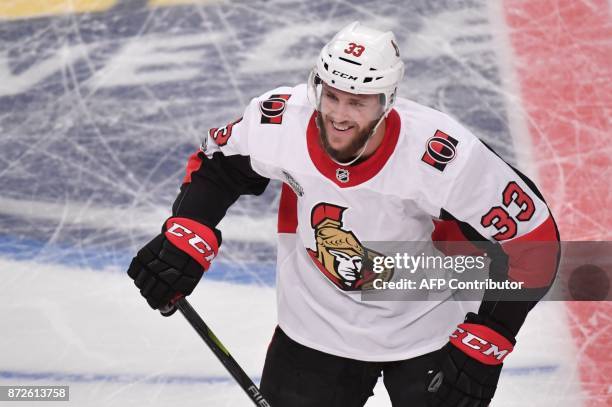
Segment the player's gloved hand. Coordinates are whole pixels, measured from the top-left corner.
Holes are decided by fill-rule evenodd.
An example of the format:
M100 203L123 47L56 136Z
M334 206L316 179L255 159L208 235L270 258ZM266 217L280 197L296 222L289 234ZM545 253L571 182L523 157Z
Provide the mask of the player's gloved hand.
M160 309L165 316L171 315L174 311L174 307L167 306L175 298L191 294L204 273L210 266L211 262L217 254L221 239L221 235L219 231L191 219L178 217L172 217L165 222L162 233L145 245L132 260L128 270L128 275L133 279L141 294L153 309Z
M503 364L503 360L512 350L516 342L512 335L502 327L489 321L474 313L468 313L465 322L459 325L455 331L450 337L449 343L442 348L443 355L438 370L434 372L427 389L430 394L430 407L484 407L488 406L495 393Z

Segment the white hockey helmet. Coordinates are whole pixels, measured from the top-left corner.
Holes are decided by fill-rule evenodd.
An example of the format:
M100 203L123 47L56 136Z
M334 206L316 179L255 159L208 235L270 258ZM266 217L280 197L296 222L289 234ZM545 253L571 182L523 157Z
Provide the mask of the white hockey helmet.
M398 86L403 78L404 65L400 57L399 48L391 31L384 32L362 25L357 21L350 24L337 33L323 48L309 78L309 98L315 109L319 109L322 82L340 90L356 94L380 94L384 97L383 104L385 116L394 104Z

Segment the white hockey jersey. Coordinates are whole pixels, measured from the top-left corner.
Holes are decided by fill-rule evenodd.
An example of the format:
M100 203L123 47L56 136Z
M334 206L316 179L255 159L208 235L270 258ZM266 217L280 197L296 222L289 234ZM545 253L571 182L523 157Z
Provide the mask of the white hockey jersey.
M316 112L308 101L306 84L295 87L281 87L252 100L240 120L221 128L211 129L202 148L207 156L219 151L226 156L239 155L248 156L254 171L264 177L284 181L279 218L277 273L278 323L288 336L306 346L335 355L366 361L386 361L406 359L436 350L446 343L449 335L469 311L475 311L479 304L450 301L363 301L359 289L365 276L359 275L359 255L363 253L362 241L430 241L434 225L432 221L438 217L442 208L492 241L511 241L542 237L554 229L547 206L516 172L467 130L447 115L400 97L386 119L386 135L374 154L356 165L342 166L331 160L320 146L315 118ZM543 287L550 276L534 276L519 267L514 267L512 278Z

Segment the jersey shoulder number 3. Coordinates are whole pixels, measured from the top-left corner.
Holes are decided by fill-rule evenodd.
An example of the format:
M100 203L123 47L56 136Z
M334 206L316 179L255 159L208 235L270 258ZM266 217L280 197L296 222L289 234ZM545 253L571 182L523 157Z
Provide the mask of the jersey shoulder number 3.
M222 127L218 128L211 128L208 133L210 137L214 140L217 145L221 147L226 145L232 134L233 126L237 124L242 121L242 116L240 118Z
M535 212L535 205L533 200L516 182L512 181L507 184L502 194L502 206L493 206L481 219L481 225L486 228L492 225L498 232L492 237L498 241L507 240L516 236L518 227L518 222L526 222L532 219ZM520 208L519 213L512 217L507 210L513 202Z

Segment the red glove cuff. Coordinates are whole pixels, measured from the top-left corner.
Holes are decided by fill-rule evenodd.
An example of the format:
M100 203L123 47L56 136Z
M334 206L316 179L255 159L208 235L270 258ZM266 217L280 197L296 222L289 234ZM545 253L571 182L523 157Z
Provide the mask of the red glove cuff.
M458 325L454 333L450 335L450 343L472 358L486 365L497 365L502 364L506 356L513 350L513 343L505 337L494 330L484 325L469 323L463 323Z
M207 226L187 218L173 217L167 220L165 226L166 229L164 233L167 239L178 248L186 253L202 266L206 271L210 266L211 262L217 254L219 246L217 239L213 230Z

